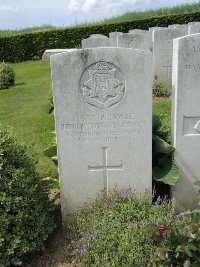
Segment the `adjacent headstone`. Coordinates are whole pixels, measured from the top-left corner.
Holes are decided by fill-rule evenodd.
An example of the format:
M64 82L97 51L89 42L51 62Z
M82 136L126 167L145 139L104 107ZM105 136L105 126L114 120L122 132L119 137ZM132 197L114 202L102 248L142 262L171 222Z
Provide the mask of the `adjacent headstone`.
M108 37L102 34L92 34L92 36L91 34L89 38L106 38Z
M149 37L150 49L151 53L153 50L153 31L160 29L167 29L163 27L150 27L149 30Z
M171 89L172 85L172 63L173 43L173 39L177 38L184 35L184 30L180 29L156 29L158 30L153 30L153 63L154 75L154 79L159 81L160 82L161 82L170 89Z
M151 191L152 177L152 159L151 155L152 143L152 71L152 54L146 51L121 48L98 48L92 49L79 50L69 53L65 53L51 57L52 75L58 152L61 197L62 217L65 224L67 220L67 215L72 214L79 206L82 201L96 198L98 193L104 189L106 194L116 186L120 189L130 188L138 193L147 190Z
M147 34L150 32L148 30L134 29L133 30L129 30L129 33L140 33Z
M120 32L113 32L109 33L109 38L112 39L113 43L113 45L117 47L118 45L118 36L122 35L124 33Z
M179 24L181 25L176 25L175 24L174 29L182 29L184 33L184 35L188 35L188 30L189 26L186 24Z
M198 199L195 190L194 181L200 181L200 166L199 162L200 156L200 34L195 35L187 36L174 40L174 60L173 64L174 68L173 83L174 91L172 99L173 101L173 107L172 112L173 116L172 125L172 142L175 147L175 158L181 170L181 177L175 187L173 187L172 194L179 203L186 208L191 208L198 204Z
M199 24L200 22L199 22L195 21L197 22L190 22L188 23L189 27L191 25Z
M171 24L173 25L168 25L169 30L170 29L174 29L176 25L177 26L180 26L182 24Z
M189 36L191 34L193 34L200 33L200 24L196 24L194 25L190 25L188 31Z
M77 49L49 49L45 50L45 51L42 56L42 61L48 61L50 60L50 56L53 55L65 52L70 52L75 50Z
M88 48L105 47L113 47L114 45L112 39L107 38L109 37L104 38L106 37L101 37L95 36L97 37L92 37L85 39L84 38L81 42L82 44L82 48Z
M118 36L118 47L132 48L137 49L145 50L149 51L150 50L149 45L149 36L147 34L135 33L125 33L125 34Z

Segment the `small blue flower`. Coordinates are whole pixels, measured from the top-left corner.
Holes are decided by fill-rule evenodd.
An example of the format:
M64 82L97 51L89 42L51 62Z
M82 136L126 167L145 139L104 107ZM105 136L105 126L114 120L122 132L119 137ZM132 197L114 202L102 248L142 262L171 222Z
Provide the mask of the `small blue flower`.
M88 203L85 201L81 201L82 208L83 207L87 207Z
M87 232L82 232L81 235L83 238L87 236Z
M153 204L152 202L149 206L152 208L155 206L154 202Z
M118 257L119 255L119 254L116 249L117 248L113 248L112 253L113 258L114 256Z
M96 228L93 228L93 232L96 233L98 232Z
M111 200L108 206L108 209L112 209L113 203Z
M127 194L123 193L120 193L118 196L119 199L124 200L127 198Z
M157 203L160 204L163 202L162 198L159 196L157 199Z

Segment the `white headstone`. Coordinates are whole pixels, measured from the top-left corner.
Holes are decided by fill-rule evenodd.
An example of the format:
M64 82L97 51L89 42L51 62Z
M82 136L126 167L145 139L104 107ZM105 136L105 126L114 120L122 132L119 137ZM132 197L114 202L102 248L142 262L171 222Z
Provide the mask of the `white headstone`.
M152 169L152 159L151 155L152 143L152 94L151 90L152 82L152 54L146 51L120 48L99 48L79 50L51 57L51 62L57 139L61 197L62 217L65 223L67 216L76 210L82 201L95 198L100 191L105 189L105 193L116 186L120 189L131 188L137 192L143 192L151 189L152 179L151 175Z
M189 22L188 24L189 26L192 25L199 24L200 22Z
M102 34L92 34L92 36L91 34L89 38L106 38L108 37Z
M174 59L173 64L174 64L173 87L173 107L172 112L173 116L172 125L172 142L175 147L175 158L181 170L181 178L173 189L172 192L177 201L186 208L194 207L199 202L195 190L194 181L200 181L200 166L199 162L200 156L200 34L195 35L187 36L174 40Z
M118 47L132 48L137 49L145 50L149 51L150 50L149 45L149 38L148 34L134 33L125 33L125 34L118 36Z
M117 47L118 45L118 36L122 35L124 33L120 32L112 32L110 33L109 34L109 38L113 40L113 45Z
M149 37L150 47L150 51L153 51L153 31L160 29L167 29L163 27L150 27L149 30Z
M200 33L200 24L196 24L194 25L190 25L188 31L189 36L191 34L193 34Z
M171 89L172 85L172 65L173 43L173 39L180 37L184 35L184 30L180 29L156 29L158 30L153 30L153 63L154 75L154 79L166 84L164 85Z
M171 24L173 25L168 25L169 30L170 29L174 29L176 25L177 26L180 26L182 24Z
M150 32L148 30L134 29L133 30L129 30L129 33L140 33L147 34Z
M104 38L106 37L101 37L95 36L97 37L93 37L85 39L84 38L81 42L82 44L82 48L88 48L105 47L113 47L114 45L112 39L107 38L109 37Z
M42 56L42 60L44 61L48 61L50 60L50 56L61 53L66 52L70 52L75 50L77 49L49 49L45 50L45 51Z

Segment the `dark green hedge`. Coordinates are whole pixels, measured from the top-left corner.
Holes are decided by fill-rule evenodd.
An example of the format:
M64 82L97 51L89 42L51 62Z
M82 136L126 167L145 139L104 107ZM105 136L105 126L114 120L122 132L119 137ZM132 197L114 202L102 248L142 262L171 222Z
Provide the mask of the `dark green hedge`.
M128 21L121 23L105 24L101 24L90 26L83 26L66 28L59 30L50 30L32 33L22 34L17 35L8 37L0 37L0 61L11 62L17 62L31 60L35 57L41 57L43 53L46 49L57 48L72 48L80 46L82 39L87 38L92 34L101 33L107 35L111 32L116 31L127 32L131 29L147 29L154 26L161 26L165 27L171 24L183 24L187 23L191 21L200 21L200 11L196 12L188 13L180 15L173 15L154 17L150 19L132 21Z

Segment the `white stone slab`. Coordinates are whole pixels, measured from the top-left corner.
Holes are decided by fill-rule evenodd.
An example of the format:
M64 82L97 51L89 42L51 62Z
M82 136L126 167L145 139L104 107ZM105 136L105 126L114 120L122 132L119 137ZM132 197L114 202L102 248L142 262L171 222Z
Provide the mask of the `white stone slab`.
M197 22L190 22L188 23L189 27L191 25L199 24L200 22L196 21Z
M153 50L153 31L160 29L167 29L163 27L150 27L149 30L149 35L150 49L151 53Z
M153 67L154 79L164 83L170 90L172 86L172 65L173 43L173 39L183 36L184 36L184 30L180 29L156 29L158 30L153 30Z
M147 34L150 32L148 30L134 29L133 30L129 30L129 33L140 33Z
M44 61L48 61L50 60L50 56L61 53L66 52L70 52L75 50L77 49L49 49L45 50L45 51L42 56L42 60Z
M196 24L194 25L190 25L188 30L188 34L190 35L193 34L200 33L200 24Z
M92 36L91 34L89 38L108 38L108 37L102 34L92 34Z
M195 192L194 181L200 181L200 166L199 162L200 156L200 34L195 34L174 40L174 69L173 82L174 92L172 100L173 100L173 106L172 113L174 113L172 123L172 142L175 147L175 157L181 170L181 178L175 187L173 187L172 194L178 201L182 205L186 208L194 207L199 202Z
M121 48L99 48L80 50L51 57L51 62L56 124L59 166L62 213L62 217L65 223L68 215L75 211L82 201L96 198L97 194L102 190L108 191L116 186L121 189L130 187L138 193L146 190L151 190L152 178L152 82L152 53L146 51Z
M85 39L84 39L81 41L83 50L84 48L88 48L105 47L113 47L114 45L112 39L107 38L109 37L104 38L106 37L101 37L95 36L97 37L93 37Z
M118 45L118 36L122 35L124 33L120 32L112 32L110 33L109 34L109 38L113 40L113 45L117 47Z
M149 38L148 34L136 33L125 33L122 35L118 36L118 47L132 48L137 49L145 50L149 51L150 50L149 43Z

